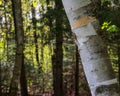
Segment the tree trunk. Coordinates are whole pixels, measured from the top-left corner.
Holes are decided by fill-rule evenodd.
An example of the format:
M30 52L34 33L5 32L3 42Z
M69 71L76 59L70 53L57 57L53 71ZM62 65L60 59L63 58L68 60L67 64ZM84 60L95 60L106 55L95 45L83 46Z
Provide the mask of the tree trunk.
M1 69L2 65L1 62L2 64L1 59L0 57L0 93L2 96L2 67ZM3 29L2 24L2 20L1 22L2 18L1 16L0 18L0 23L1 31L4 32Z
M98 21L93 17L92 12L94 8L92 7L96 5L92 5L96 3L100 0L92 0L95 2L93 2L90 0L69 0L69 3L68 0L63 0L63 2L71 27L74 34L75 32L76 38L76 42L78 46L79 51L86 76L91 90L92 96L119 96L119 92L118 83L113 70L111 64L106 48L105 44L103 43L101 39L97 34L96 32L98 27L99 27Z
M5 22L5 29L6 39L5 37L6 41L6 52L7 62L8 60L8 34L9 30L8 27L8 23L7 18L6 11L4 12ZM4 10L6 10L5 6L6 4L4 1Z
M52 24L53 20L53 19L51 15L48 15L48 21L49 31L48 36L49 36L48 40L53 40L54 36L54 32L52 32L53 28L53 22ZM48 13L51 9L49 6L50 4L50 0L46 0L47 8Z
M13 76L11 82L9 96L17 96L18 86L18 85L20 82L21 68L21 66L23 62L23 57L24 43L24 35L22 17L22 16L21 1L19 0L12 0L12 7L14 19L15 31L16 46L16 55L15 64L13 72Z
M1 96L2 96L2 76L1 63L1 57L0 60L0 92Z
M21 91L21 95L24 96L28 96L27 84L26 75L25 67L24 62L24 58L23 56L23 61L21 69L21 74L20 81Z
M62 9L62 4L61 0L55 0L55 7L58 12L58 14L56 18L56 48L54 54L55 58L54 56L55 60L55 63L53 65L53 84L55 96L64 96L63 93L63 74L62 76L63 68L63 51L62 47L63 37L62 26L61 21L62 23L62 17L61 13Z
M118 73L119 77L118 75L119 83L119 87L120 85L120 45L118 43L118 50L117 48L118 52Z
M34 37L35 49L36 61L39 66L39 55L38 52L39 54L38 49L38 42L37 37L36 26L37 28L36 21L36 11L34 6L32 6L32 20L34 33L34 35L33 33Z
M76 45L76 60L75 73L75 96L79 96L79 58L78 47Z
M52 57L52 68L53 80L53 89L55 94L55 90L56 86L55 88L56 82L56 68L55 70L56 66L55 68L56 63L55 65L56 61L56 59L55 52Z

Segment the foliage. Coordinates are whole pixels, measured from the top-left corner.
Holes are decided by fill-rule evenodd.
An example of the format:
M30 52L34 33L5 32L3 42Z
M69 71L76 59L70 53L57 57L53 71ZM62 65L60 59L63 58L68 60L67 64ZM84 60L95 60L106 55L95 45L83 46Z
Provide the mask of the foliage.
M115 25L111 25L111 22L104 22L101 28L102 30L106 29L106 31L111 32L119 32L119 28Z
M70 91L70 85L74 85L75 57L75 51L74 38L71 31L67 18L63 9L59 11L55 9L55 5L54 0L50 0L50 4L46 4L46 0L21 0L22 2L22 8L23 24L25 40L24 49L25 59L24 57L25 63L26 73L29 91L30 90L35 86L35 88L42 92L51 89L52 91L52 79L53 81L52 74L52 61L51 59L54 52L53 50L55 47L55 35L57 31L56 28L56 23L54 19L59 18L60 14L62 14L64 21L62 25L63 29L63 57L64 67L63 65L64 71L64 84L67 79L68 81L68 91ZM1 0L0 1L0 62L1 66L0 69L2 69L0 75L2 78L2 84L5 85L9 86L15 61L15 52L16 48L15 41L15 31L13 21L13 17L11 9L12 8L11 1L9 0L7 2L3 2L7 0ZM115 9L111 7L111 1L114 1L112 0L100 0L102 1L101 8L98 13L97 16L100 22L101 30L101 34L105 37L108 49L109 54L115 71L118 72L118 60L120 57L118 57L118 44L120 44L119 39L118 41L120 34L120 24L119 19L120 13L119 8ZM80 82L80 93L82 94L82 92L86 94L88 89L83 73L81 70L80 77L83 76L83 77ZM35 30L36 30L38 44L38 48L39 64L37 64L36 56L36 52L35 48L36 48L34 40L34 34ZM36 11L34 20L36 24L36 29L35 29L34 28L32 14L32 7L34 7ZM72 82L69 80L73 80ZM81 95L81 96L85 96L85 95ZM74 86L73 89L74 91Z

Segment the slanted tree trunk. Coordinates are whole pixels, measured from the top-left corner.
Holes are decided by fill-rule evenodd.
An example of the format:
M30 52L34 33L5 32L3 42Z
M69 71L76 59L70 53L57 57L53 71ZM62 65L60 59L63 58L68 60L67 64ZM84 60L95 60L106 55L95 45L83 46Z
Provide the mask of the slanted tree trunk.
M14 68L13 72L13 76L11 82L9 96L17 96L18 89L18 85L20 82L21 68L23 61L23 57L24 53L23 55L24 45L24 35L22 17L21 1L22 0L12 0L12 7L14 20L15 32L16 47L16 55Z
M24 57L23 56L23 61L21 69L21 74L20 81L21 91L21 95L24 96L28 96L27 83L26 77L26 73L24 61Z
M55 48L53 63L54 61L53 68L53 84L55 96L64 96L63 93L63 73L62 75L63 71L63 51L62 47L63 39L62 24L62 20L63 22L61 13L62 9L62 4L61 0L55 0L55 7L58 12L56 19L56 50Z
M86 76L91 90L92 96L119 96L119 92L118 83L113 70L111 64L105 45L101 39L97 34L96 32L99 27L98 20L97 22L96 18L92 17L92 10L96 6L92 5L98 3L99 0L63 0L64 8L65 6L66 13L68 17L73 33L75 33L76 37L76 42L78 46L79 51ZM92 2L93 1L95 2Z

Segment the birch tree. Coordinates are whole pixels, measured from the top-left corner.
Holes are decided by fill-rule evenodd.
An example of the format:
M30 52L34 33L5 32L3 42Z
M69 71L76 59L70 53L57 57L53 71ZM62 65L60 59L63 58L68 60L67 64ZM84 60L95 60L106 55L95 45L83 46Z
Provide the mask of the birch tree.
M92 96L119 96L119 91L117 79L116 79L114 71L113 71L111 63L107 52L106 47L102 40L97 34L96 32L97 32L99 28L99 24L97 19L94 17L93 16L92 12L95 6L94 5L98 3L99 0L63 0L63 4L67 15L71 26L71 28L76 37L76 41L79 51L86 76L91 90Z

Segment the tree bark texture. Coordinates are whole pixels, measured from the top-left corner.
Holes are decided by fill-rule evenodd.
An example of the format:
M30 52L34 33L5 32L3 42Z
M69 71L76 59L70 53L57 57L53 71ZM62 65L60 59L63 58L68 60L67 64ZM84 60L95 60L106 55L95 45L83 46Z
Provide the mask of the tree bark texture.
M18 86L18 85L20 82L21 68L23 61L23 57L24 43L24 35L22 17L22 16L21 1L19 0L12 0L12 7L14 20L15 32L16 46L16 56L14 68L13 72L13 76L11 82L9 96L17 96Z
M60 0L55 0L55 8L58 12L56 19L56 48L54 54L54 58L56 59L53 59L53 63L54 61L53 66L53 80L54 90L55 96L64 96L63 93L63 51L62 47L63 39L62 24L61 21L62 23L62 17L61 13L62 9L62 1Z
M118 83L113 70L112 67L105 45L101 39L97 34L96 31L98 31L99 27L99 24L96 18L94 16L93 18L93 13L95 5L96 4L97 4L99 0L63 0L63 4L67 15L73 32L76 36L76 42L78 46L79 51L86 76L91 90L92 96L119 96L119 92Z
M23 61L21 69L21 74L20 81L21 91L21 95L24 96L28 96L28 92L27 85L26 73L24 61L24 56L22 60L23 60Z

